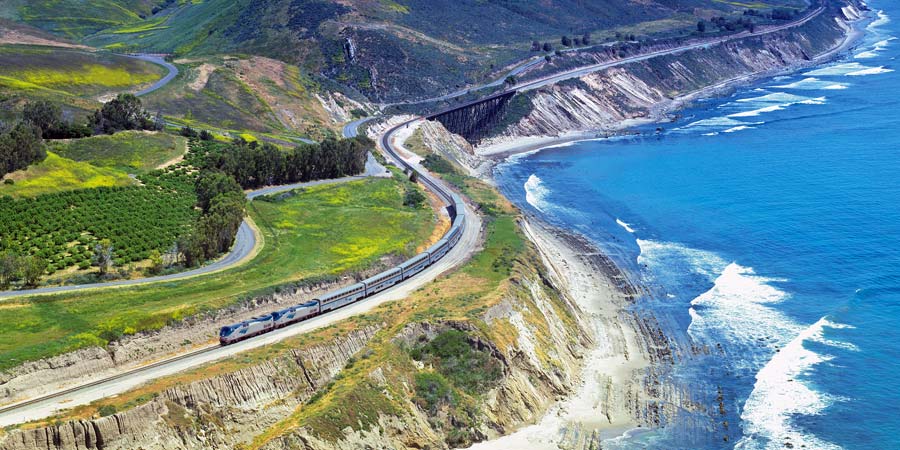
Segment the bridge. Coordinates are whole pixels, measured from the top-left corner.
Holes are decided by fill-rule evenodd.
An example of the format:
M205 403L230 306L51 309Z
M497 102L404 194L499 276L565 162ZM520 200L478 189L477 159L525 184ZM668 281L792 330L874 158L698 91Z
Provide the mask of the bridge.
M449 108L427 116L426 120L435 120L441 123L450 132L462 136L473 145L477 144L502 120L510 100L518 92L513 89Z

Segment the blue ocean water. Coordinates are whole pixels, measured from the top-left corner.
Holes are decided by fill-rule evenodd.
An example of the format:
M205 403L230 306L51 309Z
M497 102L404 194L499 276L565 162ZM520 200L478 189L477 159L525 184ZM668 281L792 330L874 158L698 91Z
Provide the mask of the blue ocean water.
M700 350L680 357L670 377L690 387L700 403L716 406L721 394L725 414L714 407L683 424L671 423L661 431L637 436L630 445L669 448L799 448L900 449L900 235L900 72L894 72L900 52L900 26L889 18L900 17L900 4L874 0L871 7L883 10L869 28L865 41L843 60L758 83L728 97L709 100L683 112L684 118L665 126L664 134L614 140L582 142L516 158L498 167L496 176L501 188L515 203L547 220L591 237L654 291L637 306L661 313L666 328Z

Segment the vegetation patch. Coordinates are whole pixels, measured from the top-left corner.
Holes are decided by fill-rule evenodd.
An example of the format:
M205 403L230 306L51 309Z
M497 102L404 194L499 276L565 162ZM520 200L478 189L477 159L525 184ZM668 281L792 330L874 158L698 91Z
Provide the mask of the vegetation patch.
M91 96L110 91L153 82L163 77L165 69L155 64L123 56L66 49L48 49L39 47L17 46L0 46L0 77L7 88L28 90L41 89L56 91L79 96Z
M0 196L23 197L32 197L40 195L78 189L105 187L126 186L133 185L134 181L126 173L114 168L98 167L86 162L80 162L65 158L51 151L47 153L47 158L41 162L33 165L27 169L9 174L3 179L12 182L0 184Z
M111 135L105 135L66 141L55 141L50 143L50 150L59 155L76 161L87 162L98 167L114 168L121 171L139 174L155 168L184 154L187 149L187 140L182 137L164 133L152 133L137 131L126 131Z

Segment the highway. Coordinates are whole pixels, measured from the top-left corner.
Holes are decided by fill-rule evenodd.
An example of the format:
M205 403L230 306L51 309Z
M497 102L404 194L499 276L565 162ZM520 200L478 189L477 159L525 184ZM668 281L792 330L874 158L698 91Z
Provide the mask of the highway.
M481 218L475 214L470 205L465 206L466 223L459 242L441 259L413 277L382 292L321 316L224 347L213 345L149 365L116 373L109 372L95 374L94 379L86 380L79 386L66 388L62 387L53 392L34 399L19 402L0 408L0 427L45 418L59 411L125 392L151 380L170 375L255 348L275 343L287 337L309 332L372 309L385 302L401 300L439 276L463 263L480 245ZM422 172L419 178L426 187L442 198L449 199L448 188L440 181ZM402 166L413 167L401 159L394 149L391 135L405 123L388 131L380 142L386 152ZM279 186L266 193L273 193L275 189L289 189Z

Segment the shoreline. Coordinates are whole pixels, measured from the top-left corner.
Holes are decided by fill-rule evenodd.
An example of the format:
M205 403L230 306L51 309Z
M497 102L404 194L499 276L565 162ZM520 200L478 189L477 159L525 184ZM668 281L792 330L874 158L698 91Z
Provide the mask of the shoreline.
M509 448L528 448L542 450L599 448L601 441L653 430L670 408L686 408L674 401L665 411L648 409L641 401L653 389L642 382L642 378L652 375L666 360L665 355L651 353L669 338L664 335L654 335L639 322L657 320L629 310L627 298L633 300L642 289L628 281L625 273L593 243L579 233L553 227L539 218L528 215L522 225L527 237L537 246L545 264L562 278L564 289L587 315L601 340L609 340L611 332L620 345L612 355L608 353L610 346L598 345L586 353L580 376L581 382L570 395L553 404L535 423L521 427L509 434L475 444L472 450L499 450ZM838 59L858 45L866 34L866 26L873 21L874 11L867 11L863 17L851 22L841 43L804 63L780 69L753 73L723 81L653 105L649 117L620 121L610 129L571 132L556 136L532 136L491 144L483 151L475 150L476 154L490 162L480 176L496 186L493 169L513 157L584 141L627 137L641 133L627 131L640 126L675 121L665 119L696 99L715 97L770 77L788 74ZM627 399L611 397L609 392L628 393ZM598 283L606 283L606 290L596 288ZM656 386L656 395L666 388ZM621 284L625 279L628 287Z
M583 130L574 130L555 136L549 135L527 136L517 137L493 143L481 148L475 147L475 154L490 161L491 165L486 176L493 182L492 168L512 156L540 151L544 149L568 145L579 142L627 137L641 134L633 129L653 124L672 123L671 114L686 107L691 102L699 99L717 97L739 88L744 87L764 79L796 72L803 69L828 62L853 49L866 34L865 26L873 21L873 11L867 11L862 18L852 21L841 43L824 53L817 56L802 64L794 64L787 67L748 74L724 80L702 88L652 105L648 117L622 120L607 129Z
M511 448L527 448L535 450L556 450L560 448L590 449L599 447L601 441L623 435L634 430L645 430L652 426L646 419L653 416L649 404L652 394L645 382L648 371L660 355L653 345L654 339L646 334L632 317L629 308L638 292L621 269L591 242L578 234L553 226L534 216L527 216L520 223L528 239L534 243L544 263L550 270L552 278L580 309L599 344L585 354L577 385L570 396L552 405L535 424L526 425L511 433L474 444L470 450L503 450Z

